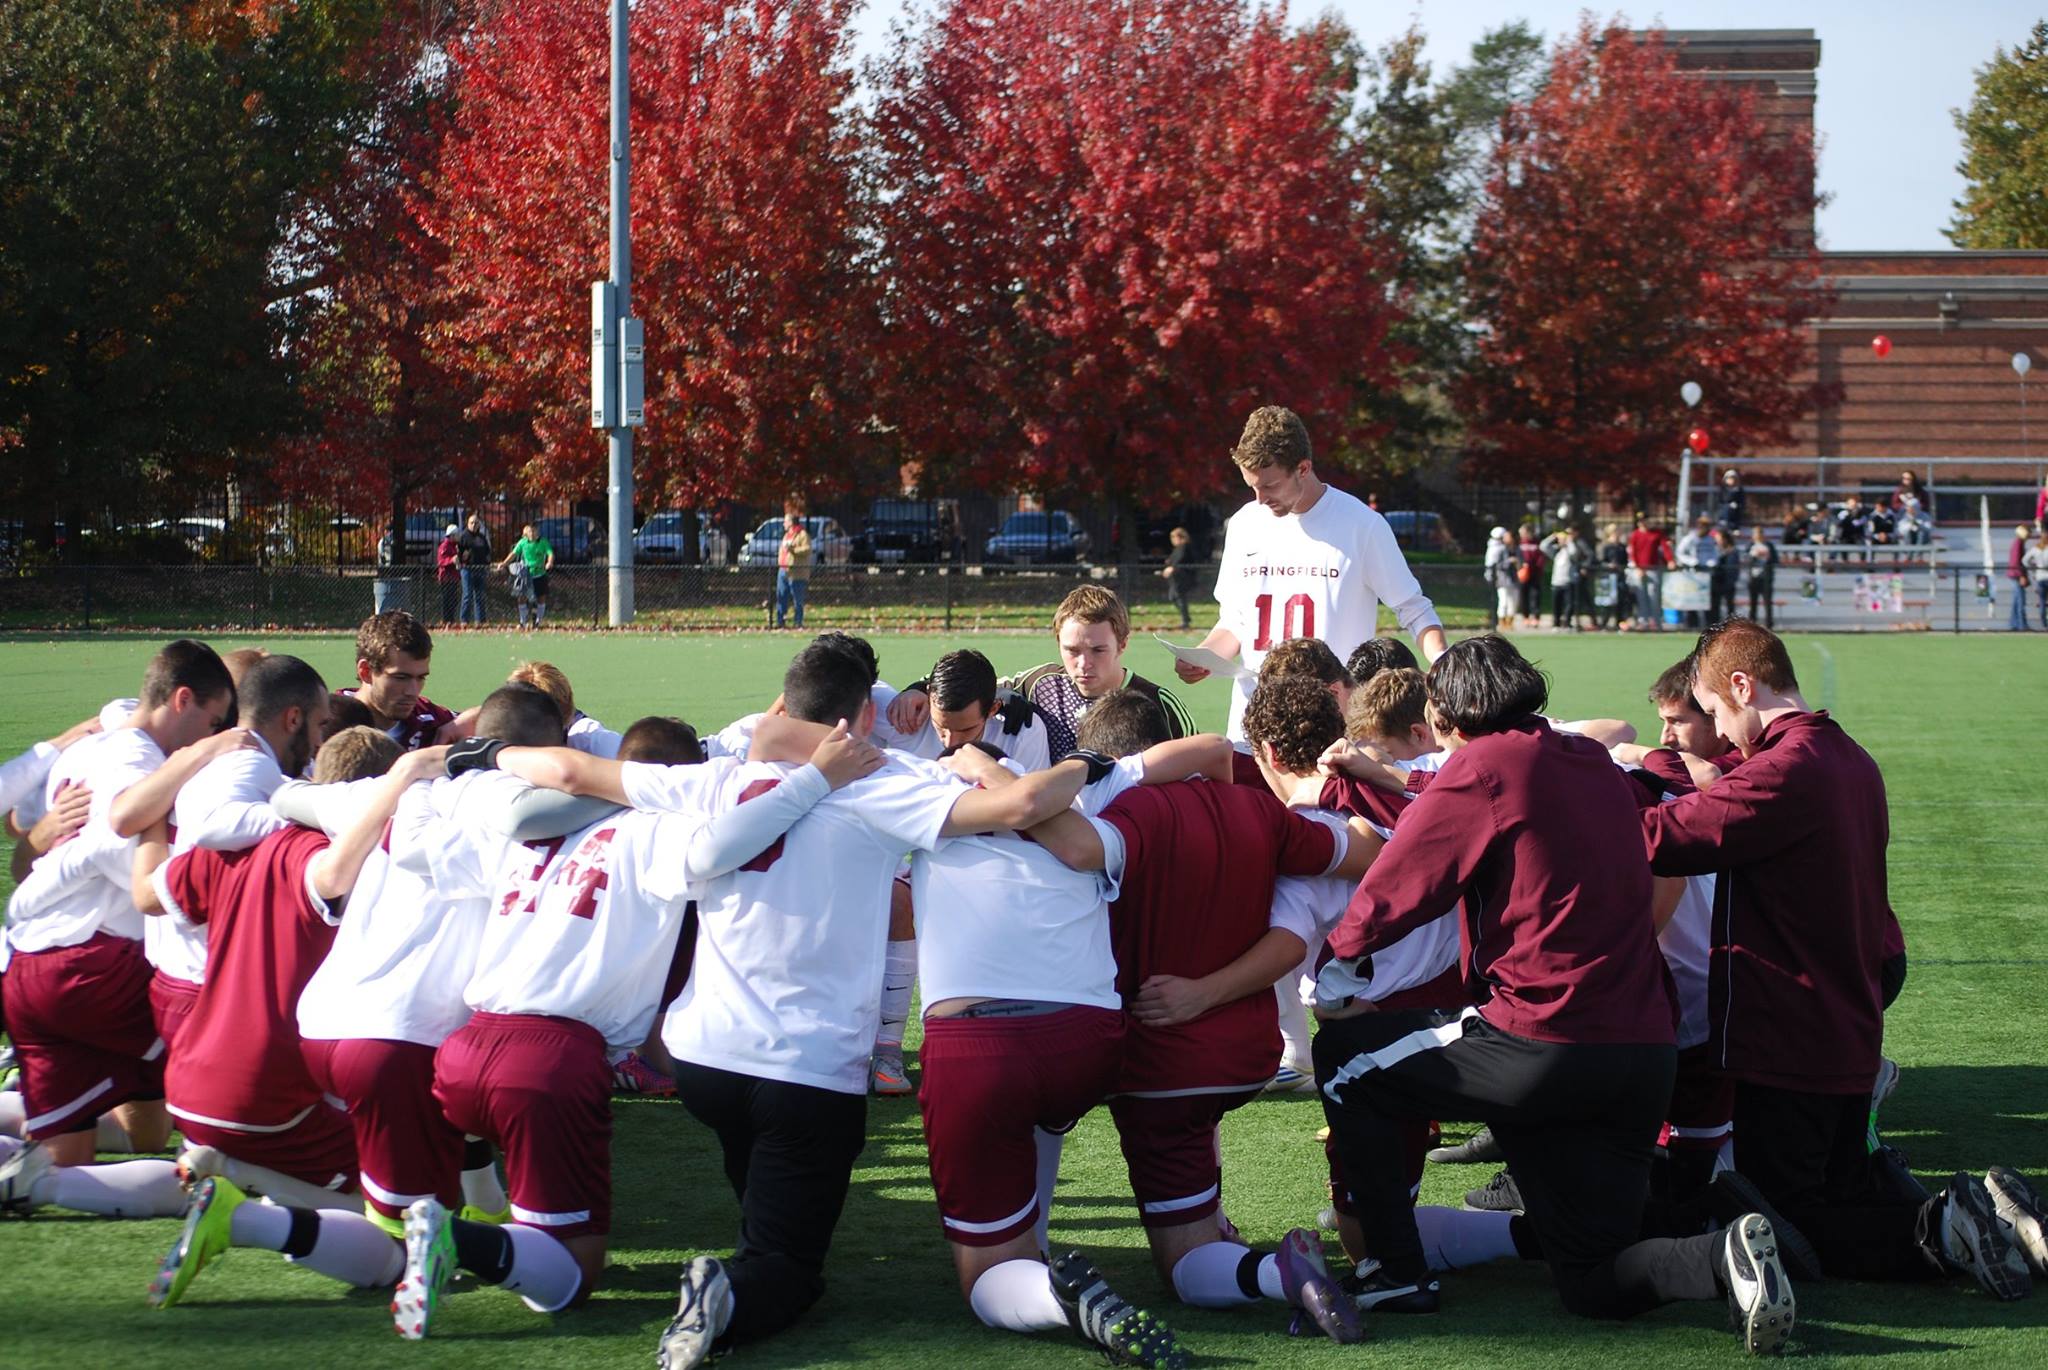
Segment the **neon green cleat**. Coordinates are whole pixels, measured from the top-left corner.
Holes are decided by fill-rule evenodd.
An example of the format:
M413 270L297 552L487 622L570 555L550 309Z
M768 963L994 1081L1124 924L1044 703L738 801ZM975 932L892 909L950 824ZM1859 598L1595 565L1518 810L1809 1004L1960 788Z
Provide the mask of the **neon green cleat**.
M195 1191L179 1237L162 1262L147 1294L150 1305L165 1310L179 1303L194 1277L211 1261L230 1249L232 1213L247 1200L245 1194L225 1178L210 1176L202 1179Z

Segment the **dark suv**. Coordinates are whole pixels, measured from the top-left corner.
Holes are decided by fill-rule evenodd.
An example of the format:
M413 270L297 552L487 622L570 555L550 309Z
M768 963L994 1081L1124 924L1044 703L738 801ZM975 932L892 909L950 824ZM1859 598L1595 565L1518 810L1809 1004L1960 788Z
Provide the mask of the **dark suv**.
M904 497L884 497L873 501L860 536L856 539L854 554L855 560L880 563L902 562L915 563L957 562L964 558L964 543L957 501L949 499L920 499Z

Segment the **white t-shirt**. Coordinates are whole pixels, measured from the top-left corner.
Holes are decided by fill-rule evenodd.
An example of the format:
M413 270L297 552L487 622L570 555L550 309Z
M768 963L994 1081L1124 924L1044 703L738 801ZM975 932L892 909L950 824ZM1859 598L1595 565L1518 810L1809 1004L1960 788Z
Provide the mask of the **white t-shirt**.
M61 754L55 745L47 741L42 741L0 767L0 814L12 810L32 795L40 794L50 771Z
M246 850L287 824L268 804L269 797L287 780L271 746L258 734L255 747L231 751L212 760L179 789L172 811L174 856L197 847L221 851ZM194 984L204 983L208 932L168 906L164 914L146 920L143 940L146 959L165 975Z
M1243 716L1260 665L1271 646L1298 636L1324 639L1341 662L1376 630L1378 604L1384 600L1410 635L1441 623L1431 602L1421 589L1384 518L1354 496L1330 486L1305 514L1278 516L1254 500L1229 519L1214 595L1221 606L1220 623L1239 638L1246 675L1236 679L1227 733L1244 750Z
M1043 719L1034 711L1022 727L1014 732L1007 731L999 706L998 712L988 717L979 740L993 747L1005 757L1015 762L1026 772L1047 769L1052 763L1049 731ZM945 749L932 719L928 717L922 729L910 737L897 749L926 760L936 760Z
M65 751L74 766L81 764L85 753L80 748L90 749L104 741L109 734L122 729L139 706L139 701L133 697L111 700L101 708L99 719L103 731L81 738ZM20 795L8 806L14 809L17 822L24 831L45 816L55 787L38 783Z
M663 1019L662 1041L677 1059L762 1078L857 1094L865 1092L868 1060L878 1022L892 880L906 852L932 850L961 789L942 768L892 753L878 771L827 796L760 857L705 884L699 898L700 928L690 980ZM721 810L768 791L797 768L779 763L748 763L727 773L719 782L717 807ZM622 788L636 808L661 809L670 796L654 773L687 768L627 766L622 769Z
M53 765L45 781L45 805L70 780L86 784L93 794L86 824L72 840L39 858L9 906L7 936L14 951L25 953L81 944L99 932L140 940L145 922L131 895L132 856L137 839L116 837L108 819L115 800L129 787L161 767L166 756L147 732L139 728L123 728L83 740L69 749Z
M742 717L716 733L701 739L707 759L729 758L741 761L747 760L754 727L765 714L757 712ZM868 736L874 746L917 754L911 745L918 735L898 733L888 722L887 709L899 692L884 682L877 682L871 689L871 698L875 705L874 721ZM929 755L938 755L935 748Z
M622 734L615 732L589 716L580 713L567 729L566 737L569 747L604 759L615 759L623 739Z
M1316 998L1333 1004L1351 996L1377 1002L1392 994L1426 984L1457 964L1460 953L1460 905L1372 955L1372 976L1369 981L1354 971L1351 963L1331 960L1316 975ZM1283 876L1276 880L1273 925L1297 930L1304 921L1315 930L1310 953L1315 953L1342 919L1358 882L1325 876L1312 878ZM1301 808L1293 811L1337 829L1349 830L1342 815L1319 808ZM1367 823L1382 839L1390 839L1393 832L1377 823Z

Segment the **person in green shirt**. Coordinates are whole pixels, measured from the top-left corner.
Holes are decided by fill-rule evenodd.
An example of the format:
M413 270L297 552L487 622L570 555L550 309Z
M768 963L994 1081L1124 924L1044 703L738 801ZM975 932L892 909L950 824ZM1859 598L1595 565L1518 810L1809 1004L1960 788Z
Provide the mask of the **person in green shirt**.
M510 570L516 561L522 565L530 582L533 605L533 625L538 628L544 619L548 592L548 575L554 563L554 551L547 539L539 536L533 524L522 525L522 537L514 544L501 566ZM527 607L523 597L519 597L520 626L526 626Z

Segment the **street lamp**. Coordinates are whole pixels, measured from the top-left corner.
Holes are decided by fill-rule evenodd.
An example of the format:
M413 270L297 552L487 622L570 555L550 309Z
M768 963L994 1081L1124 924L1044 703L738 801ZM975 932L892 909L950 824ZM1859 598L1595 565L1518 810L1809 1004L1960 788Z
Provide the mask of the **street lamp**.
M628 38L627 0L610 0L610 266L608 279L592 284L592 369L591 424L608 434L608 620L613 627L630 624L634 620L632 430L644 424L644 341L641 323L630 310Z

